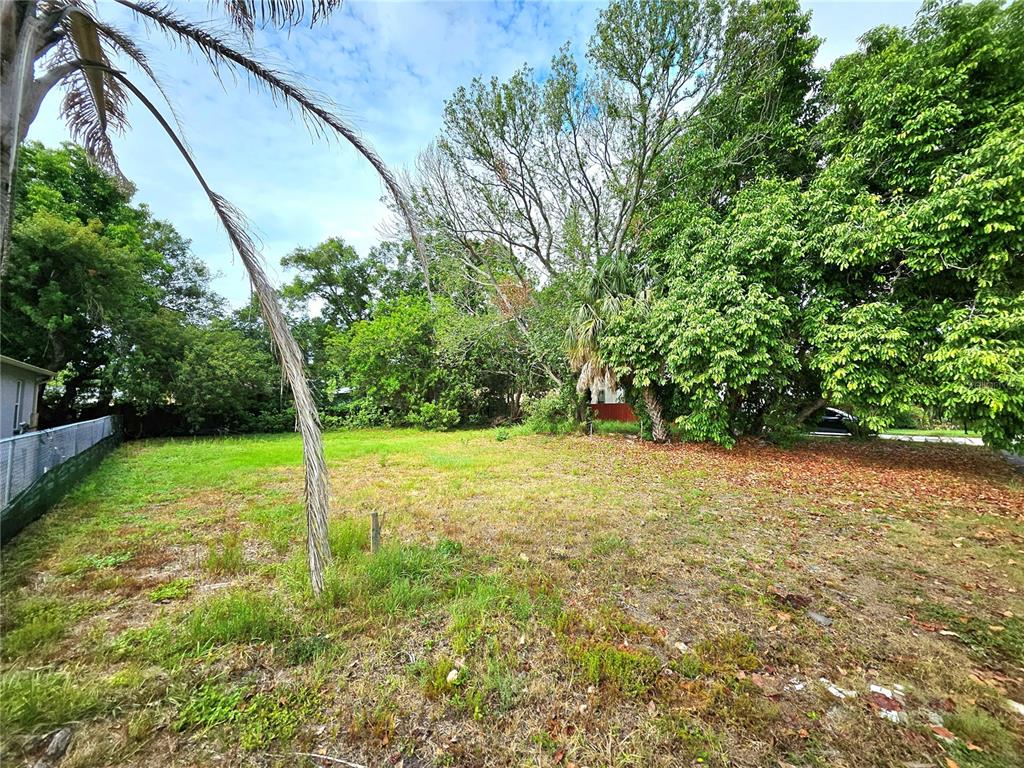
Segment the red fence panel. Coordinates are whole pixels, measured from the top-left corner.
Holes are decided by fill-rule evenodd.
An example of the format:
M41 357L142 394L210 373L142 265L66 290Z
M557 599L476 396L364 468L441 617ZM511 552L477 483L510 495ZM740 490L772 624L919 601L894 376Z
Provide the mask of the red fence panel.
M636 422L636 417L631 407L626 403L597 403L590 406L596 418L604 420L627 422Z

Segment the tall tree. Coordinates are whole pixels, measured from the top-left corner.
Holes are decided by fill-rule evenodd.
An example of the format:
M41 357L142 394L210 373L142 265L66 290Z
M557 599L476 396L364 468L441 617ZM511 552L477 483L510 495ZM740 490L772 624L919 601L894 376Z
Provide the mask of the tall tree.
M104 7L78 0L13 0L0 4L0 279L8 262L14 179L18 150L46 94L59 84L66 89L62 112L74 137L104 166L117 169L111 133L127 129L127 106L133 97L151 113L186 161L211 203L249 275L295 401L305 463L309 562L313 591L319 594L323 586L323 571L330 558L327 536L329 486L316 408L305 376L302 358L240 212L211 188L170 123L127 75L113 66L111 56L119 56L133 63L145 78L160 86L142 43L101 18ZM217 74L240 75L287 106L296 109L318 135L339 137L360 152L380 174L417 243L419 238L410 207L402 189L376 153L337 114L337 110L300 86L295 78L261 63L252 53L253 34L258 26L292 27L308 17L315 25L342 4L337 0L255 0L222 0L221 4L233 34L215 26L192 22L169 8L146 0L116 0L117 4L134 12L146 27L202 55Z

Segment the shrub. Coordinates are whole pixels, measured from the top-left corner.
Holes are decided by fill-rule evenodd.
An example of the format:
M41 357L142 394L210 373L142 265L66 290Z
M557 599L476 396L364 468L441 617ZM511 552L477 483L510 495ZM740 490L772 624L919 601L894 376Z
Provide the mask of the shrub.
M458 425L460 419L459 410L430 402L424 402L415 407L409 414L408 420L413 425L422 427L426 429L444 431Z
M574 429L576 425L576 412L578 397L571 386L566 385L558 389L551 390L539 399L530 401L524 404L523 408L526 426L534 431L545 432L565 433Z

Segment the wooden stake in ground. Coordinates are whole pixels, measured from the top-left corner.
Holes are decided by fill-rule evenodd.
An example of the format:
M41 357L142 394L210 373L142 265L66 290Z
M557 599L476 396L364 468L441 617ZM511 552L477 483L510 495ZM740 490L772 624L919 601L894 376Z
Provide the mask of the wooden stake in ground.
M370 513L371 521L371 553L376 553L380 550L381 537L379 513L375 511Z

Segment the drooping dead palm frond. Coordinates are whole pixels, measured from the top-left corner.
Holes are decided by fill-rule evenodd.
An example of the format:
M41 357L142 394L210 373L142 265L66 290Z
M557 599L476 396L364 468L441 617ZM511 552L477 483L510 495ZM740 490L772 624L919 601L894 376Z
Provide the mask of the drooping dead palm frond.
M105 70L75 68L64 81L65 93L60 112L72 135L101 166L122 178L111 140L111 132L122 133L128 127L127 114L128 99L125 91L114 77ZM56 63L73 65L80 60L94 61L108 67L110 63L100 39L99 27L91 16L82 8L71 6L62 24L66 33L58 43L54 57Z
M227 200L212 190L186 147L167 120L147 97L122 74L99 64L85 63L87 69L104 71L130 91L149 111L165 131L188 165L210 201L249 275L251 284L260 302L261 314L266 323L280 363L293 395L306 464L305 491L307 503L307 551L314 594L320 594L323 588L323 570L331 560L327 536L327 519L329 507L329 482L323 451L320 424L317 409L305 375L302 353L290 330L277 298L277 294L262 267L257 247L249 233L244 215Z

